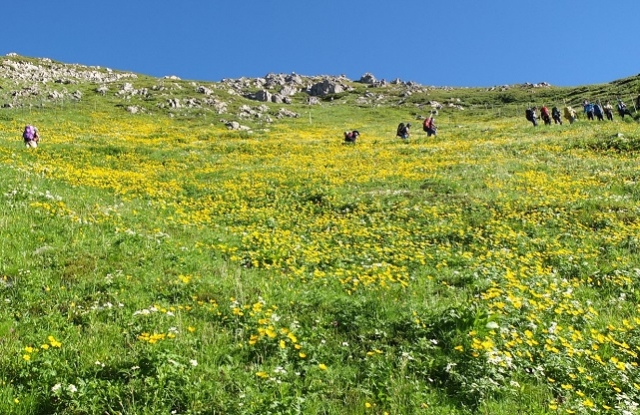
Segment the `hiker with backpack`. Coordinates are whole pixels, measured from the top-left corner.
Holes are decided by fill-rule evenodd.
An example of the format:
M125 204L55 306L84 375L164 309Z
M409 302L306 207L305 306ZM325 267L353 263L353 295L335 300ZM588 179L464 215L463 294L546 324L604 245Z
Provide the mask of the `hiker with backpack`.
M587 115L587 119L590 120L594 120L594 108L593 104L586 100L585 100L583 104L583 112Z
M564 109L564 116L572 125L575 120L576 120L577 116L577 114L575 110L570 106L566 106Z
M405 124L401 122L398 126L397 129L397 134L396 136L401 138L404 140L408 139L410 136L410 130L411 124L409 123Z
M547 107L543 105L543 106L540 111L541 113L541 117L543 120L545 125L551 125L551 120L548 108Z
M23 138L26 148L37 148L40 138L37 128L31 125L26 125L23 132Z
M357 130L352 130L354 131L348 131L344 132L344 139L345 143L351 143L355 144L357 139L358 138L360 134Z
M561 115L559 110L555 105L552 109L552 113L551 114L555 124L558 124L562 125Z
M625 103L619 98L618 97L618 101L617 106L618 112L621 118L624 120L624 118L625 114L631 116L631 114L627 108Z
M597 102L599 103L594 104L593 110L594 114L598 120L598 121L602 121L604 120L604 116L603 111L601 105L601 103Z
M525 112L525 116L528 121L532 122L533 126L536 127L537 125L537 119L536 108L535 106L531 108L527 108Z
M606 117L608 121L613 121L613 108L610 102L611 101L607 101L603 107L603 110Z
M437 126L435 125L433 115L431 115L425 119L423 123L423 129L427 134L428 137L435 136L437 136Z

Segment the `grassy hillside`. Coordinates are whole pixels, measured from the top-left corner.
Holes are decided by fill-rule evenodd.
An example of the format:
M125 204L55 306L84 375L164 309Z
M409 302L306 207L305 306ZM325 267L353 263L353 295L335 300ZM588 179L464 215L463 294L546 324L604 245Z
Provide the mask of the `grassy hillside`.
M261 103L245 99L226 84L150 78L140 75L108 83L108 93L95 92L103 84L84 81L37 84L38 94L16 97L14 93L35 86L8 76L0 80L0 100L13 105L0 110L0 247L0 414L469 414L634 413L640 401L638 279L640 269L637 170L640 135L635 119L533 127L523 119L525 105L570 103L621 96L630 104L639 87L636 77L601 85L572 88L510 86L507 90L433 88L397 85L375 88L349 81L352 90L321 98L319 105L309 105L304 91L292 96L292 104ZM438 114L439 137L426 138L417 119L431 111L430 100L445 104ZM38 149L25 150L20 134L26 123L36 124L44 138ZM408 143L393 137L399 121L416 124ZM206 97L227 103L221 114L195 90L203 85L215 92ZM356 128L363 133L356 145L342 144L342 131ZM192 108L166 106L169 99L200 101ZM265 105L259 116L241 116L243 106ZM250 126L250 131L230 131L220 119ZM276 118L282 107L299 114L297 118ZM115 95L128 83L140 93ZM57 65L15 56L7 60ZM125 108L135 105L142 111L131 114ZM57 90L64 98L49 98Z

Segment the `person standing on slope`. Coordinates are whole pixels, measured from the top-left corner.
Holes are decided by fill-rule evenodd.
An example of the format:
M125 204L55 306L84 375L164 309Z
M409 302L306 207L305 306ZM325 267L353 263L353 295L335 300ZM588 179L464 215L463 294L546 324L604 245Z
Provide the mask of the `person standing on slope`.
M527 108L525 114L528 121L532 122L533 126L536 127L537 125L537 118L536 109L537 109L535 106L531 108Z
M562 123L561 114L559 110L555 105L552 109L552 117L553 119L555 124L558 124L562 125Z
M625 103L619 98L618 97L618 101L617 106L618 112L621 118L624 120L624 118L625 114L631 116L631 114L627 108Z
M587 119L590 120L594 120L594 108L593 104L586 100L585 100L583 104L583 112L587 115Z
M395 136L402 138L403 140L407 140L410 136L410 129L411 125L410 123L404 124L405 123L400 123L397 128L397 135Z
M435 124L434 120L433 115L431 115L425 119L423 123L423 129L427 134L428 137L435 136L437 136L437 127Z
M598 120L598 121L602 121L604 120L604 116L603 111L601 105L601 103L597 102L598 103L594 104L594 114Z
M37 128L31 125L26 125L23 132L23 138L26 148L37 148L40 138L39 133Z
M541 115L541 117L543 120L545 125L551 125L551 120L548 108L544 105L543 106L540 111Z
M606 117L608 121L613 121L613 108L610 102L611 101L606 101L605 105L603 106L603 110Z
M575 110L570 106L566 106L564 109L564 115L566 119L571 123L569 124L573 124L577 117L577 114Z

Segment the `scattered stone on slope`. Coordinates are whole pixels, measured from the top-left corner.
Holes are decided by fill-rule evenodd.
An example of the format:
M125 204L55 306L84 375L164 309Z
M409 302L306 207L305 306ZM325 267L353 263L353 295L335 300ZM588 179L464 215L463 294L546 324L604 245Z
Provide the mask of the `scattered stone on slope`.
M244 126L239 123L236 121L232 121L220 120L229 130L244 131L250 131L251 129L250 127Z
M104 85L101 85L95 89L95 91L103 96L105 96L109 90L108 86Z
M213 93L214 92L210 89L206 87L202 86L198 86L196 90L199 94L200 93L207 95L212 95Z
M276 118L280 119L283 118L297 118L300 116L299 114L284 108L280 108L280 109L276 115Z
M143 112L143 110L141 107L135 106L127 106L126 111L132 114L137 114L141 112Z

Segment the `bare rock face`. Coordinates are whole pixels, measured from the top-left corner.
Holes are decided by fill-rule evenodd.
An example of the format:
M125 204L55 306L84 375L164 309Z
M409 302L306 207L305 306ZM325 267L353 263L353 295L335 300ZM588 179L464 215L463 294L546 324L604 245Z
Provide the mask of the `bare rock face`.
M208 88L203 86L200 86L195 90L199 93L207 95L212 95L213 91L212 90Z
M95 89L95 91L103 96L105 96L109 90L108 86L104 85L101 85L101 86Z
M259 91L258 91L254 94L250 94L246 97L248 97L251 99L256 100L262 102L271 102L272 100L272 94L269 92L265 90L261 90Z
M336 82L326 79L321 82L319 82L313 85L312 86L309 91L309 95L314 96L325 96L331 94L335 94L343 92L345 90L343 86Z
M374 75L370 73L365 73L360 79L358 82L360 83L372 85L376 84L377 81Z

